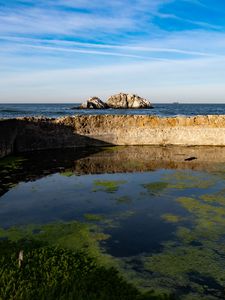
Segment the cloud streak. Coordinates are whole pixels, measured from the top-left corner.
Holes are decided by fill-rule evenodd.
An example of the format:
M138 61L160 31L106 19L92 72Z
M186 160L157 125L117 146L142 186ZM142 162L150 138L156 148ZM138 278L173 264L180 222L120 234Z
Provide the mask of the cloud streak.
M194 88L196 94L204 99L208 94L202 89L204 82L209 86L222 86L225 66L224 56L225 50L225 19L221 22L220 1L215 0L217 6L218 20L209 16L210 4L209 0L202 1L198 0L127 0L102 1L96 0L38 0L13 0L8 2L0 0L0 75L2 79L0 83L1 94L0 101L13 101L17 99L36 99L34 95L44 95L44 90L48 99L54 99L54 95L62 96L64 92L72 101L72 94L77 95L81 99L82 94L97 93L101 96L119 90L125 90L137 92L145 91L146 96L151 98L151 91L159 87L159 94L156 99L165 101L165 94L160 87L166 87L172 97L177 90L181 96L181 85L187 91L189 86ZM170 87L174 87L173 93Z

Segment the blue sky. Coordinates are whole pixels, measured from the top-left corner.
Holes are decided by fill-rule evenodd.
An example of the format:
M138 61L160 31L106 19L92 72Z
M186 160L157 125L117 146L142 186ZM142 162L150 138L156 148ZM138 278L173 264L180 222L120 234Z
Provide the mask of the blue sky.
M122 92L136 93L155 102L210 102L225 103L225 1L220 0L89 0L0 0L0 102L79 102L91 96L98 96L105 100L112 94Z

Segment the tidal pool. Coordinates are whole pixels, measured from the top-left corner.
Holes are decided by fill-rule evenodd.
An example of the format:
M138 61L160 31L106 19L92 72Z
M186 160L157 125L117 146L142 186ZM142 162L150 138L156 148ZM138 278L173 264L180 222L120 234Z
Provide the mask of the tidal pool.
M0 161L1 186L0 209L0 238L14 241L31 236L35 239L46 240L64 247L76 249L84 249L99 259L100 263L116 266L127 280L144 290L152 289L159 293L172 293L183 299L224 299L225 280L225 157L220 149L202 148L154 147L112 147L99 150L93 149L73 152L72 150L50 153L38 152ZM198 158L194 161L184 161L192 153ZM214 154L218 150L218 157Z

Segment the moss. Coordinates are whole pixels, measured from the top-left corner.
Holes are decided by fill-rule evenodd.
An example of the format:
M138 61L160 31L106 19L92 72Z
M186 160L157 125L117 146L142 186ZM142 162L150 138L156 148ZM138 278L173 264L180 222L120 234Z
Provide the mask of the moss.
M94 183L95 186L100 188L96 189L93 190L95 191L104 191L109 193L113 193L117 191L118 191L118 190L120 186L121 185L126 183L126 181L105 181L95 180Z
M150 193L150 194L155 195L159 194L165 190L168 186L168 183L164 182L152 182L150 183L141 185Z

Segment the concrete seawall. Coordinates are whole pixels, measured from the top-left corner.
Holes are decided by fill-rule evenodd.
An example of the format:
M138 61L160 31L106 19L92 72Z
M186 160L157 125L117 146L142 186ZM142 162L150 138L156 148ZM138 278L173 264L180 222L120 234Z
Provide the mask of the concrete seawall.
M212 146L225 146L225 115L214 116L176 117L166 118L162 118L154 116L100 115L94 116L83 116L65 117L56 119L38 118L21 118L5 120L0 120L0 157L16 152L30 151L44 149L48 149L91 146L124 145L172 145L195 146L203 145Z

